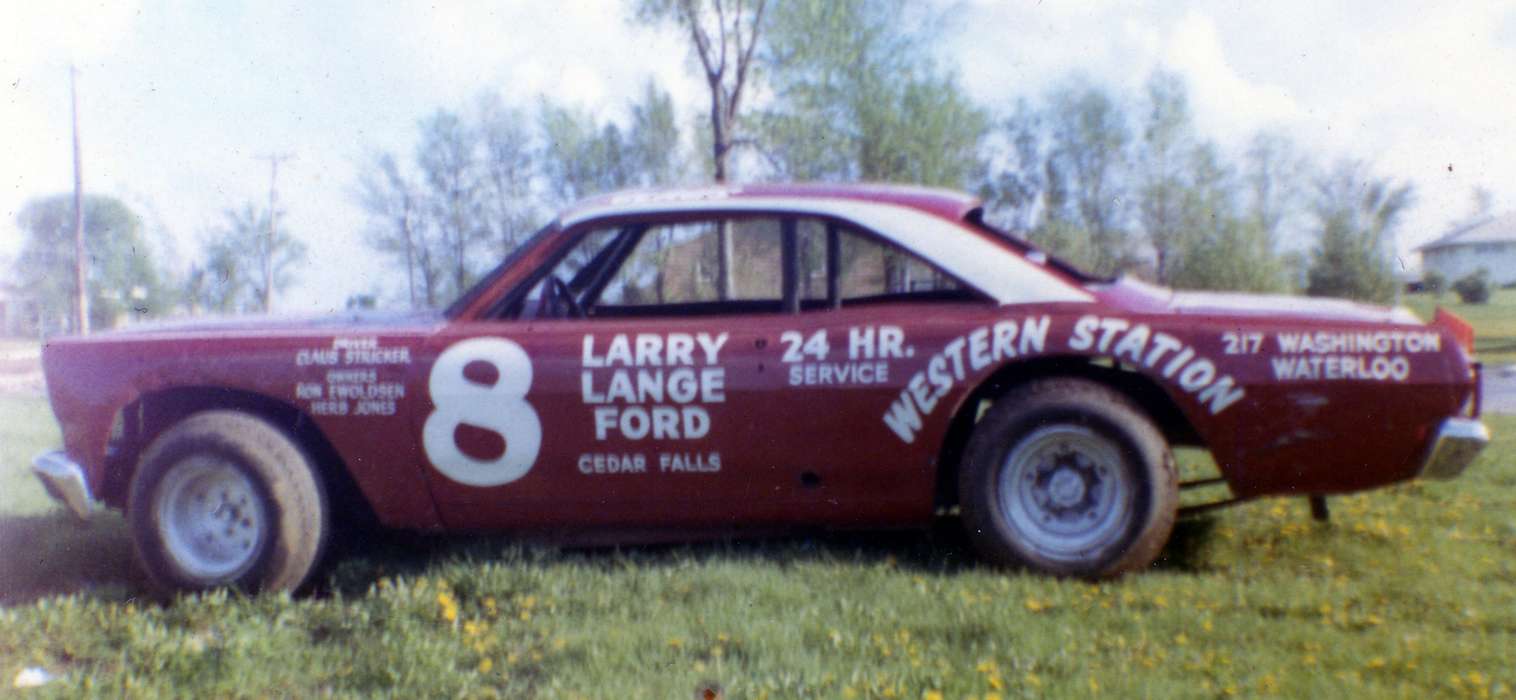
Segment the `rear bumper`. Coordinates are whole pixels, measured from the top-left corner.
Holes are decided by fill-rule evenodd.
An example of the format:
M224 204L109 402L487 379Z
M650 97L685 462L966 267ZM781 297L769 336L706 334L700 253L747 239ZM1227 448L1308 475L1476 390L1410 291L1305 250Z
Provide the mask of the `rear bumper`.
M1478 419L1457 417L1444 420L1437 430L1421 469L1420 476L1437 479L1451 479L1457 477L1474 461L1490 440L1490 434L1486 426Z
M56 500L65 505L81 520L87 520L97 507L96 502L92 496L83 468L62 451L53 451L41 454L34 458L32 468L50 495Z

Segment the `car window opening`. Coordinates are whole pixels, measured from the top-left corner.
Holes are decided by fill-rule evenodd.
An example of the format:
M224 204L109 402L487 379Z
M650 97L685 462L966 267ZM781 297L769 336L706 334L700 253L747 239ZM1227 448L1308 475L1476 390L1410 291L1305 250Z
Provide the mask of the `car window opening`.
M824 311L860 305L981 301L983 296L919 257L892 244L842 224L811 217L756 217L726 218L590 229L495 308L492 318L629 318ZM719 270L720 245L730 245L735 263L724 285Z

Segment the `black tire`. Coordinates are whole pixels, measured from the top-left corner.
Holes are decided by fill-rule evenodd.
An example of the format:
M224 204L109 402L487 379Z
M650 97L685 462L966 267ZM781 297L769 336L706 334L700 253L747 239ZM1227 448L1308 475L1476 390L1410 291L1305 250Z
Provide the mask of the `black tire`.
M232 587L248 591L293 591L303 583L319 562L330 532L326 493L310 457L288 434L258 416L235 411L215 410L192 414L162 433L144 450L131 481L127 512L137 559L154 586L166 593Z
M1147 567L1154 561L1170 535L1177 513L1178 489L1173 457L1161 433L1136 405L1120 393L1092 381L1072 377L1033 381L997 400L974 429L965 450L959 481L962 517L970 539L982 556L993 562L1060 576L1104 578Z

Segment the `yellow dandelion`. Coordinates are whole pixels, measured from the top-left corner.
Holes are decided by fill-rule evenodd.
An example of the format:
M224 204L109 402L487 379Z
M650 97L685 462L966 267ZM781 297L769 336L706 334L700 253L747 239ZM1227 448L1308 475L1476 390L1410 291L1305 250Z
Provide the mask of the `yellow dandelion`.
M996 690L1000 690L1004 689L1004 681L996 674L990 674L986 680L990 687Z
M1028 672L1024 678L1025 682L1029 685L1040 688L1042 684L1041 679L1034 673Z
M667 644L670 648L675 649L682 649L684 645L683 639L678 638L671 638L667 640Z
M1088 680L1088 686L1091 694L1097 694L1100 690L1100 685L1094 675L1091 675Z
M925 690L922 695L922 700L943 700L943 695L940 691L934 690Z
M482 674L487 674L493 669L493 663L491 659L485 656L478 664L477 671Z
M1025 600L1024 605L1029 612L1037 613L1045 609L1046 605L1041 601L1030 597Z
M996 669L996 665L994 661L986 659L987 660L981 660L976 666L976 671L980 673L993 673Z
M1383 657L1374 657L1367 662L1367 666L1372 669L1379 669L1385 667L1387 663Z
M1174 637L1175 643L1181 646L1185 645L1189 642L1187 635L1181 632Z

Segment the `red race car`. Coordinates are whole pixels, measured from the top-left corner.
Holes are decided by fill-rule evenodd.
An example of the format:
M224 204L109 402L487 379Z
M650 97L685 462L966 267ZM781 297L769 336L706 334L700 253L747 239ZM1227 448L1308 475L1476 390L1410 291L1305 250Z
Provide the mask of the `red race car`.
M750 186L610 194L565 211L442 313L170 323L47 343L42 359L66 450L39 456L34 470L81 517L101 504L126 510L142 567L165 589L292 589L308 577L340 519L366 515L389 527L425 531L518 531L627 540L813 526L860 528L926 525L938 510L957 506L969 535L985 559L1060 575L1104 577L1146 567L1165 544L1179 509L1172 445L1198 445L1211 451L1234 498L1347 493L1416 478L1457 476L1486 444L1469 326L1447 313L1425 325L1407 311L1333 300L1169 291L1134 281L1093 278L985 224L977 200L954 192L887 186Z

